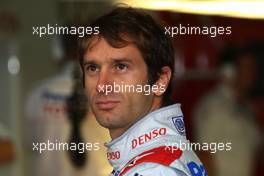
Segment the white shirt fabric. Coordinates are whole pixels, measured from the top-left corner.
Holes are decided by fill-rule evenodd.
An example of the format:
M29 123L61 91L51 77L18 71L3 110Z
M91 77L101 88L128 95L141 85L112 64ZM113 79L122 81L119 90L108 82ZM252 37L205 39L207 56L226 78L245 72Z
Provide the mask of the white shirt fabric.
M144 152L160 147L165 146L170 147L180 143L186 143L190 142L186 138L182 112L180 108L180 104L176 104L174 105L168 106L157 110L150 113L136 123L123 134L106 145L108 149L108 158L110 163L114 169L112 173L113 176L121 176L122 171L130 164L131 159L137 157ZM195 154L192 150L180 150L182 153L179 158L173 161L169 166L153 162L144 162L134 167L124 174L124 176L198 176L203 176L207 175L202 164Z
M66 100L70 95L72 91L74 82L72 76L73 66L75 66L71 63L64 68L62 72L53 77L44 81L31 92L26 105L27 129L27 140L28 146L34 155L32 159L31 171L30 175L35 175L42 176L46 175L55 176L55 175L62 176L65 169L64 165L67 160L69 164L69 157L68 159L66 151L44 151L41 154L37 151L33 151L32 147L33 143L47 142L48 140L51 142L68 142L68 138L70 134L70 125L65 107L66 107ZM67 168L66 171L70 171ZM33 163L35 165L32 167ZM68 174L64 175L67 176Z
M256 125L254 122L253 115L247 106L239 106L235 101L234 95L231 89L223 85L220 85L203 99L197 107L194 116L196 128L195 135L196 133L198 142L203 143L209 143L213 142L222 143L231 143L231 151L219 151L212 153L217 176L237 175L242 176L251 176L252 174L253 159L258 143L260 140Z
M74 82L72 75L74 68L74 63L68 63L64 68L61 73L45 81L31 92L30 96L27 102L26 109L27 121L29 122L27 127L27 141L30 152L33 152L32 162L29 165L31 171L30 175L37 176L85 176L89 175L98 176L105 176L107 171L109 172L110 167L105 158L104 142L109 139L107 130L103 129L98 125L95 124L93 117L90 112L83 121L81 125L82 136L85 143L99 143L100 150L96 151L93 150L89 151L85 151L88 155L88 160L84 168L80 169L74 167L66 150L52 151L44 151L40 155L39 151L33 151L33 143L49 141L55 143L55 142L68 143L71 130L71 125L67 115L66 106L66 100L72 93ZM101 134L100 138L95 134Z

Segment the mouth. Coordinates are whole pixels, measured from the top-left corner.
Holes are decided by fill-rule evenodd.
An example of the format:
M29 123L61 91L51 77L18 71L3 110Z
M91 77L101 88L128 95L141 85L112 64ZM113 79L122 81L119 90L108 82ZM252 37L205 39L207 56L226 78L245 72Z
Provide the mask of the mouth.
M96 106L97 106L99 110L110 110L117 106L117 104L121 103L118 101L108 100L106 101L100 101L96 102Z

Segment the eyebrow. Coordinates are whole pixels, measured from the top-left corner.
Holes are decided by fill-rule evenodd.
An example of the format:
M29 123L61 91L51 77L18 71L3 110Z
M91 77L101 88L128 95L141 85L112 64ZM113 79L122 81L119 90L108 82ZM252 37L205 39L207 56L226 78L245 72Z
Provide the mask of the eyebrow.
M133 63L134 63L132 59L124 58L112 58L111 61L115 62L113 63L127 62L132 64ZM95 59L89 59L88 61L86 60L85 59L83 64L84 66L92 64L98 64L97 60L96 62Z
M132 59L124 58L115 58L112 60L116 63L124 62L133 63L133 60Z
M97 63L93 60L88 60L90 61L84 60L83 65L84 66L92 64L96 64Z

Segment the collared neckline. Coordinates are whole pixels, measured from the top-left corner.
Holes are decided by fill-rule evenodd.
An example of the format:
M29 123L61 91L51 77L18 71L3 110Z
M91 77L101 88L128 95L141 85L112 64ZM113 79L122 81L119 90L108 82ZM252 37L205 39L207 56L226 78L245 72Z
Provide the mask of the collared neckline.
M179 140L186 140L186 136L179 132L172 118L183 118L182 112L180 108L181 104L175 104L169 106L158 109L148 114L133 125L125 132L122 135L106 144L105 145L108 149L108 154L107 154L110 164L117 170L121 168L132 158L138 155L143 152L152 148L166 145L171 142L176 142Z

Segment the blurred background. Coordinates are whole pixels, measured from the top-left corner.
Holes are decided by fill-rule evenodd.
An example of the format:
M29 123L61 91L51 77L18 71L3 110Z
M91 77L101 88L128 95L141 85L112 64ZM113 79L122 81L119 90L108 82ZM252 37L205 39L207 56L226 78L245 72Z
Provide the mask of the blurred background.
M0 175L11 176L36 176L47 175L51 176L84 175L106 175L112 170L108 164L104 147L104 142L110 141L107 130L98 126L88 108L85 99L81 99L82 95L79 72L76 62L76 38L59 35L48 35L41 37L33 35L33 27L59 24L64 26L88 23L97 17L111 10L112 6L121 2L144 9L167 26L205 26L210 27L214 26L231 27L232 34L213 37L206 35L176 35L172 38L175 48L175 84L173 96L174 101L182 104L188 138L193 142L232 142L232 150L213 154L209 152L198 152L206 167L210 176L219 175L264 175L264 153L263 149L264 105L264 1L238 1L234 2L226 1L185 1L181 0L157 1L130 1L84 0L80 1L68 0L52 0L27 2L16 0L1 0L0 5ZM49 151L41 154L33 149L33 142L47 142L47 140L65 142L78 142L99 143L100 150L91 150L84 153L61 151Z

